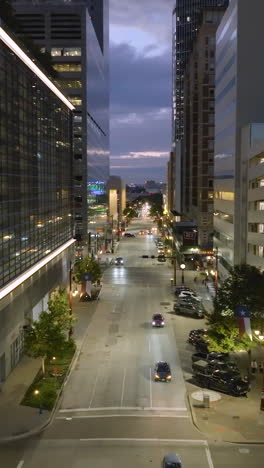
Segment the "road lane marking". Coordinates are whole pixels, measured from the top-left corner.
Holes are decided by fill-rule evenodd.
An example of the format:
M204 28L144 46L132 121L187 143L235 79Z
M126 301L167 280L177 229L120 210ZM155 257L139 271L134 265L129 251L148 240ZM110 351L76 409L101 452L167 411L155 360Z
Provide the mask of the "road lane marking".
M20 460L17 466L17 468L22 468L23 464L24 464L24 460Z
M119 407L105 407L81 408L61 409L60 408L59 413L70 413L75 412L96 411L104 411L121 410L125 410L146 411L150 410L165 411L187 411L187 407L128 407L130 406L125 407L121 407L117 406Z
M91 408L92 401L94 397L95 393L96 386L99 374L99 369L97 372L96 378L95 380L93 389L89 405L89 408Z
M89 438L81 438L80 441L87 442L91 441L92 442L108 442L106 441L113 442L115 441L120 442L134 442L132 441L139 442L158 442L177 443L184 443L191 444L189 443L200 444L205 447L207 445L207 441L205 440L189 439L171 439L149 438Z
M83 415L73 416L70 418L65 417L61 416L56 417L55 419L60 420L84 419L89 419L89 418L93 419L98 418L111 418L124 417L128 417L135 418L133 417L146 418L180 418L189 419L189 415L168 415L138 414L111 414L109 415Z
M214 468L214 465L212 459L210 450L208 446L208 442L207 444L207 448L205 448L206 456L208 463L209 468Z
M152 409L152 372L150 367L150 406Z
M124 368L124 371L122 384L121 399L120 405L122 408L123 404L124 392L125 386L126 370L126 368Z
M149 344L148 342L149 346L149 351L151 354L151 340L149 338Z

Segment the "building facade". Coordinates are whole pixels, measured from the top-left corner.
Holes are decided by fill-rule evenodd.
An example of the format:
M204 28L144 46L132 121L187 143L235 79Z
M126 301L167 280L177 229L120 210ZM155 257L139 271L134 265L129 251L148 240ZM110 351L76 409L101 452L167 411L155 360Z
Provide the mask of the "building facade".
M31 318L37 318L40 312L46 309L50 291L61 285L67 286L70 266L71 246L74 242L73 234L72 187L72 111L74 107L70 102L36 64L2 23L0 23L0 202L1 206L0 217L0 381L4 380L18 362L23 352L23 328Z
M196 223L198 232L198 245L203 249L213 249L213 206L214 156L214 134L215 112L215 37L217 28L224 13L221 9L205 9L202 14L198 34L193 44L193 50L189 58L186 68L184 93L185 97L184 106L184 127L183 146L184 150L183 161L184 165L182 173L183 179L183 212L187 218Z
M246 0L232 0L222 20L217 32L216 43L216 86L215 97L216 101L215 134L214 205L214 215L215 245L218 249L219 255L219 271L220 277L226 278L231 267L245 261L245 205L243 201L245 197L241 176L243 171L242 158L242 130L244 126L251 122L258 124L264 122L264 106L263 89L264 67L259 57L260 45L263 41L264 35L261 23L264 12L264 3L260 0L255 1L253 10Z
M94 226L94 219L104 215L106 221L107 201L106 185L109 175L109 76L108 63L109 37L109 9L108 0L70 0L66 2L62 0L17 0L13 2L16 11L16 18L19 24L18 33L31 37L39 46L43 52L47 51L51 54L54 69L57 73L56 80L75 107L73 122L73 142L74 218L76 239L86 243L91 228L90 221Z

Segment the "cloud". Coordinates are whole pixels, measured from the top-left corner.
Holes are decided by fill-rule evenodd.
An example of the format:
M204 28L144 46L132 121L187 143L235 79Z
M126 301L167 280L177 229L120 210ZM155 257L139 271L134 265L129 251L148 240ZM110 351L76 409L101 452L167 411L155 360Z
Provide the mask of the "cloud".
M157 152L153 151L147 152L148 151L144 152L130 152L130 153L117 156L111 156L111 160L113 161L117 160L134 160L132 161L139 159L142 161L147 158L149 164L150 157L151 158L164 159L162 158L168 159L168 152Z
M130 41L137 44L137 37L132 33L136 29L141 33L142 47L149 42L157 42L157 48L167 47L171 42L172 10L176 0L110 0L110 10L111 38L119 42ZM146 36L142 38L142 32ZM129 40L124 39L126 35Z
M176 0L110 0L110 35L111 39L110 52L110 77L111 81L110 100L111 117L110 122L111 157L111 171L118 171L119 175L129 174L129 180L136 176L135 182L142 178L145 172L144 178L154 178L154 173L164 180L166 169L166 163L171 145L171 24L172 9Z

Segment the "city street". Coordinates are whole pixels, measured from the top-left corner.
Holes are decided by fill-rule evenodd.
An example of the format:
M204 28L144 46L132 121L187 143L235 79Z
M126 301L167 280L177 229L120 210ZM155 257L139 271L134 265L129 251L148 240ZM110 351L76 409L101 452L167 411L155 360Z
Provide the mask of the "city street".
M165 263L158 263L156 259L142 259L143 254L156 255L156 248L152 236L138 236L122 239L116 255L124 258L124 266L112 266L105 271L103 279L103 290L95 312L92 316L80 351L64 389L62 400L51 425L42 433L34 438L0 447L1 455L1 466L24 468L64 467L81 468L94 466L98 468L115 467L159 467L164 453L175 452L181 456L184 468L201 468L246 467L250 462L251 468L261 468L264 451L262 446L248 446L215 443L207 440L194 426L188 408L183 372L188 374L191 351L191 346L185 343L190 329L202 327L205 321L176 316L172 312L173 299L170 282L172 268ZM159 360L169 361L172 372L172 383L154 382L154 364ZM152 328L152 314L159 311L165 316L165 328ZM153 227L151 220L137 220L128 228L128 232L135 233L146 226ZM178 349L183 365L182 369Z

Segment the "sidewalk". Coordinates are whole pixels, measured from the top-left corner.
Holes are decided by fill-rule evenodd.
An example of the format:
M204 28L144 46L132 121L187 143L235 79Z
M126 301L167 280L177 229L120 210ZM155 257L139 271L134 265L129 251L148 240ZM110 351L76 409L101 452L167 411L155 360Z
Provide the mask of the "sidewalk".
M252 383L252 388L247 397L236 397L216 392L221 397L218 401L210 402L210 408L203 408L201 403L192 398L192 393L201 390L206 394L208 389L200 389L190 383L186 383L188 398L194 424L209 439L216 441L220 441L238 443L264 444L264 411L260 411L260 400L262 376L258 376Z
M20 405L20 403L26 391L33 381L37 373L41 366L40 360L36 359L32 359L24 356L20 362L10 375L5 383L1 384L0 393L0 442L4 442L29 436L37 433L49 423L54 413L44 410L41 415L38 409ZM92 316L95 313L98 302L79 302L78 298L74 298L73 303L73 312L78 318L74 328L74 336L77 346L77 352L80 349Z

